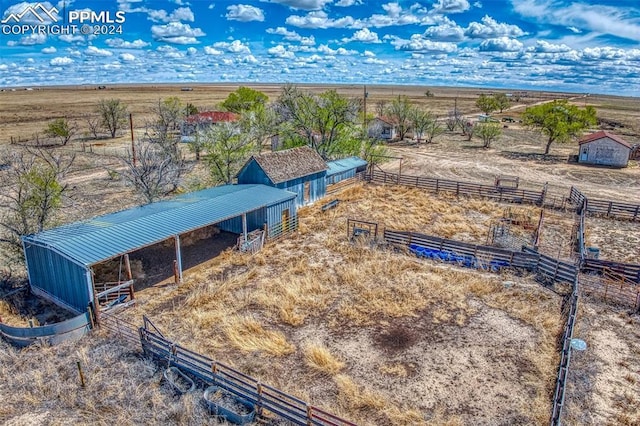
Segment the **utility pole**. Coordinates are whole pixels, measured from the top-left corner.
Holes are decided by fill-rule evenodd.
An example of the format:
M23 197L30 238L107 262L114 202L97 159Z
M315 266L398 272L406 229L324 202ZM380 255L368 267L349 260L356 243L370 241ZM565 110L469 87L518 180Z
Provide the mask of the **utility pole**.
M130 122L131 140L132 154L133 166L136 167L136 155L135 151L134 134L132 116L131 112L129 115Z
M366 135L367 129L367 100L368 94L367 90L366 85L364 85L363 102L363 129Z

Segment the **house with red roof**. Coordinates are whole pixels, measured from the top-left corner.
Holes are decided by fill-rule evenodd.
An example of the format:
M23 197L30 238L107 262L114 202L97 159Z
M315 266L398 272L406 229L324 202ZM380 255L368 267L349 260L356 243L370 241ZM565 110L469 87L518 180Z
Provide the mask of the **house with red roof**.
M181 132L181 142L193 142L199 133L220 122L236 122L240 117L234 113L223 111L206 111L188 116L182 121Z
M632 149L632 145L619 136L605 131L599 131L594 133L584 136L579 140L579 152L578 163L617 167L627 167Z

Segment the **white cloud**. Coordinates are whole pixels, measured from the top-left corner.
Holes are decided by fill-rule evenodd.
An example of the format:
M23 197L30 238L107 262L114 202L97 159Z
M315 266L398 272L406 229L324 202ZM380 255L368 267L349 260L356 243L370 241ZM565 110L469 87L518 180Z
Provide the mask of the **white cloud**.
M288 30L286 28L282 27L281 27L274 28L269 28L265 30L269 34L279 35L283 36L284 39L290 41L298 41L302 38L301 37L297 32Z
M172 46L162 45L164 46L159 46L156 50L156 51L161 53L163 57L166 57L176 59L181 59L185 56L183 52Z
M289 51L282 45L278 45L276 46L271 48L267 50L268 54L275 57L291 59L295 57L294 53L290 51Z
M382 60L375 58L367 57L369 58L365 59L364 63L368 64L383 65L387 64L390 62L383 60Z
M243 63L249 63L254 64L258 63L258 60L252 55L250 54L240 58L239 61Z
M224 52L213 47L209 46L205 46L204 49L205 54L208 55L222 55Z
M250 48L239 40L235 40L231 42L217 42L213 44L214 48L227 50L228 52L235 53L251 53Z
M619 2L619 6L593 5L580 2L571 2L563 6L544 0L511 0L515 11L524 17L533 18L540 22L578 28L594 32L611 35L635 41L640 41L640 22L636 8L628 7L628 2Z
M487 15L486 15L481 19L481 23L475 22L471 22L464 33L467 37L474 38L489 39L503 37L519 37L527 34L518 27L519 26L503 23L499 23L493 18Z
M81 35L64 34L59 36L59 40L69 43L85 43L88 39Z
M570 26L566 28L575 34L579 34L583 32L579 29L573 26Z
M190 47L188 48L187 49L187 55L191 55L192 56L196 54L197 53L197 49L194 47Z
M406 40L398 38L392 39L391 44L394 45L396 50L416 52L435 52L450 53L457 50L457 46L455 43L443 42L436 42L426 39L418 34L414 34L410 40Z
M214 3L210 3L212 4L209 4L208 8L209 10L213 10L215 8L215 4Z
M197 37L201 37L207 35L199 28L191 28L189 24L184 24L177 22L172 22L165 25L153 25L151 28L152 35L155 40L176 44L193 44L198 43Z
M119 55L119 57L120 59L125 62L131 62L136 60L136 58L133 54L127 53L123 53Z
M91 56L99 56L106 57L111 56L114 54L110 51L105 49L100 49L95 46L88 46L86 50L85 49L85 54Z
M338 0L334 5L338 7L350 7L354 5L358 5L362 4L362 0Z
M49 63L52 66L63 66L71 64L75 61L74 60L68 57L57 57L50 60Z
M7 42L7 45L12 46L20 45L25 46L31 46L39 44L44 44L47 40L47 34L34 33L21 37L19 41L11 41Z
M286 18L285 22L289 25L302 28L315 29L338 28L343 28L352 26L356 21L351 16L347 16L337 19L329 18L326 12L322 11L313 11L304 16L292 15Z
M505 36L505 37L496 38L484 40L479 47L480 51L486 51L509 52L516 52L522 50L523 45L519 40L511 39Z
M359 30L354 33L352 37L348 38L343 38L341 41L345 43L353 41L365 43L380 43L382 42L379 38L377 33L371 31L367 28L362 28L364 29Z
M456 42L464 40L464 29L455 23L447 18L445 18L445 21L439 25L430 27L425 31L424 36L438 41L447 41Z
M366 57L374 57L376 56L375 53L372 52L368 50L365 50L362 55Z
M536 46L532 49L537 52L546 53L554 53L567 52L573 50L565 44L553 44L543 40L536 41Z
M239 5L232 5L227 7L228 12L225 16L228 20L232 20L244 22L256 21L263 22L265 18L263 10L254 6L238 4Z
M49 46L51 47L46 47L41 50L42 53L49 54L56 53L57 51L57 49L53 46Z
M135 49L141 49L150 45L151 44L140 39L137 39L131 42L130 41L126 41L120 38L114 38L105 40L105 44L110 47L114 48Z
M189 7L180 7L171 12L171 14L168 14L167 11L162 9L158 10L148 10L148 18L154 22L162 22L166 23L171 22L181 22L179 21L193 22L195 18L194 14Z
M341 47L337 49L336 50L332 49L326 45L320 45L318 48L318 52L331 56L342 55L342 56L349 55L354 55L358 53L357 51L353 50L348 50Z
M468 0L438 0L438 2L434 4L434 8L435 12L445 14L460 13L466 11L470 9L470 5Z
M332 2L334 0L261 0L262 2L273 3L284 5L289 7L293 9L308 10L318 10L323 9L325 5Z

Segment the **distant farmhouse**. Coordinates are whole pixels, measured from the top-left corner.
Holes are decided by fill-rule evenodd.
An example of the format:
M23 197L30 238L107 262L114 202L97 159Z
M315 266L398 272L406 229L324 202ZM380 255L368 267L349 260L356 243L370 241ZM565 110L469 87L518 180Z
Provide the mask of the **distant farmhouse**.
M220 111L208 111L188 116L183 120L181 127L181 143L193 142L198 134L204 131L214 125L221 122L233 122L238 120L238 115L230 112Z
M633 147L619 136L605 131L599 131L583 137L579 140L579 154L578 163L608 166L613 167L626 167Z
M391 140L395 139L397 135L395 127L391 121L384 117L376 117L370 125L375 129L378 134L376 136L384 140Z

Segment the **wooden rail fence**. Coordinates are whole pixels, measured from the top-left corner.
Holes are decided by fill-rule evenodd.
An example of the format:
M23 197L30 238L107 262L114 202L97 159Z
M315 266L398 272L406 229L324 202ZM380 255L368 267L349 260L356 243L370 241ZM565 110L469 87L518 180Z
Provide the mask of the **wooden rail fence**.
M147 326L148 322L145 318L145 326L139 329L139 337L144 353L151 356L167 367L173 366L208 385L216 385L245 400L256 405L258 415L263 418L272 418L276 416L294 425L307 426L355 426L355 423L342 419L322 409L308 404L304 401L263 383L239 371L183 347L166 339L158 330L152 331Z
M552 408L551 425L556 426L560 425L561 421L562 410L564 405L566 384L569 370L572 349L571 344L573 337L573 333L578 309L579 285L577 276L576 274L573 284L572 294L569 297L568 310L566 307L566 321L564 327L563 335L561 341L561 358L558 370Z
M635 221L640 219L640 205L620 202L616 201L588 198L575 187L571 187L569 198L570 202L578 206L582 206L584 203L584 207L587 213L599 216L603 216L616 219L622 219Z
M432 251L428 256L442 260L447 260L461 264L465 266L496 270L505 267L518 268L536 272L547 280L555 282L560 281L574 283L577 272L576 266L539 253L529 248L523 248L523 251L516 251L488 246L484 246L412 232L385 229L383 235L384 241L392 244L404 246L419 254L419 248L423 248L437 251L435 257Z
M558 370L552 406L551 418L550 422L552 426L559 425L564 404L566 384L571 356L571 345L578 307L579 288L578 277L578 266L567 263L539 253L532 249L524 247L522 252L499 249L489 246L482 246L436 237L408 232L385 230L383 234L386 242L407 247L419 256L421 252L420 248L435 250L439 253L451 253L440 259L458 262L462 261L464 266L478 266L472 259L484 258L490 259L489 263L480 266L495 265L527 269L535 272L546 280L554 282L570 282L572 286L572 291L563 309L566 319L560 343L561 349L561 358ZM465 264L466 259L470 261Z
M366 179L371 182L382 184L396 184L420 188L437 193L443 192L455 194L457 196L476 196L506 202L532 204L540 206L544 203L546 192L546 188L538 191L505 187L499 187L492 185L485 185L473 183L417 176L405 175L386 172L376 167L371 167L366 176Z

